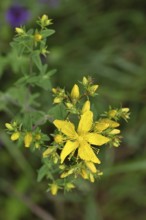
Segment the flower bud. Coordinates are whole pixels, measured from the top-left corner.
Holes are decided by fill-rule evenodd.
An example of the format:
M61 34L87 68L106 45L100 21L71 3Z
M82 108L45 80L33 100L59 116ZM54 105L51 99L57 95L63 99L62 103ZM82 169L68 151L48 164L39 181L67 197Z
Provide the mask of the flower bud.
M54 183L50 186L50 190L52 194L52 195L56 195L58 191L58 185L55 183Z
M64 139L62 135L59 134L55 135L54 140L54 141L59 144L63 143L63 142Z
M79 98L80 94L78 85L75 84L72 89L71 92L71 98L75 100L77 100Z
M84 86L88 85L88 79L85 77L84 76L82 82Z
M33 140L32 135L29 131L28 134L27 132L24 138L24 143L25 147L30 147L30 146L32 142L32 138Z
M113 129L112 132L111 130L109 134L115 135L120 133L120 130L118 129Z
M16 27L15 30L17 34L21 35L25 33L23 29L21 28Z
M96 91L99 86L97 85L92 85L89 90L90 95L94 95Z
M35 41L38 42L42 40L42 35L38 33L37 32L34 36Z
M13 126L9 123L5 123L5 127L9 130L11 131L14 130Z
M113 110L115 109L111 110L108 112L108 114L110 118L114 118L117 114L117 110Z
M11 135L11 140L13 141L18 140L20 136L20 132L16 132Z

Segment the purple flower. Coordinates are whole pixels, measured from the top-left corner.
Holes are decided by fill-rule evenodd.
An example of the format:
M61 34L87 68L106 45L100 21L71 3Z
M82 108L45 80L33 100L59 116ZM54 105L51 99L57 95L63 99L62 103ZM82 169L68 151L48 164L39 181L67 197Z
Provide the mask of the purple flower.
M59 0L39 0L41 4L42 3L46 4L50 5L50 6L55 8L56 7L59 5Z
M28 9L25 8L25 7L18 5L13 5L7 10L6 15L6 19L9 24L13 27L17 27L23 25L28 21L30 17L30 13L29 13Z

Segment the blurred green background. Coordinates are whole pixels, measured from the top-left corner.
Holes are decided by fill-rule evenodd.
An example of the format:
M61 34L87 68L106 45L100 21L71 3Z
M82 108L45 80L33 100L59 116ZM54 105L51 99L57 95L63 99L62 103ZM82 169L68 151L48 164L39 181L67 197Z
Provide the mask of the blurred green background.
M0 106L1 117L0 132L0 220L42 220L73 220L77 219L86 220L146 220L146 214L146 104L146 4L145 0L71 0L27 0L23 1L1 0L0 5ZM17 72L13 56L10 52L10 43L15 33L13 24L7 16L11 7L20 5L30 12L25 24L29 27L34 26L36 18L46 13L53 21L53 28L57 32L48 40L48 46L50 53L47 60L49 66L58 70L52 79L53 86L60 86L65 87L70 90L73 84L78 81L85 75L91 75L100 86L99 91L99 95L96 99L95 105L99 113L107 109L109 105L116 107L122 106L131 108L131 117L128 124L122 123L123 137L122 142L120 147L116 149L103 149L100 156L104 158L101 167L104 172L103 176L100 180L93 184L84 181L80 183L78 189L72 193L64 194L62 193L55 197L45 192L47 182L37 183L37 171L41 165L40 156L29 152L25 149L18 148L15 144L10 142L9 138L4 131L4 123L11 119L11 109L8 110L5 92L18 77L14 72ZM19 17L19 10L14 14ZM47 96L43 98L47 101Z

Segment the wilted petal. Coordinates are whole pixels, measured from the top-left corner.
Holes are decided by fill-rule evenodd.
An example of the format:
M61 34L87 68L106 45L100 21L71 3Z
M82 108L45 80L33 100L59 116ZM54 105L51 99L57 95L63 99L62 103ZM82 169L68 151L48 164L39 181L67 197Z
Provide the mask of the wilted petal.
M91 144L100 146L108 142L109 142L110 139L102 135L94 133L88 133L86 136L86 140Z
M78 152L78 156L82 159L86 161L91 161L91 162L100 164L100 161L96 156L90 145L85 141L83 141L80 145Z
M73 125L71 122L67 121L60 120L56 120L53 122L56 127L63 133L69 137L72 138L76 138L77 134L75 131L74 123Z
M81 118L79 122L78 128L78 132L81 133L87 132L91 129L93 121L93 113L90 111L86 111L82 116L81 114Z
M61 163L63 163L63 162L68 155L76 149L78 149L76 148L80 145L78 144L80 143L76 142L67 141L61 153L60 157L61 159Z

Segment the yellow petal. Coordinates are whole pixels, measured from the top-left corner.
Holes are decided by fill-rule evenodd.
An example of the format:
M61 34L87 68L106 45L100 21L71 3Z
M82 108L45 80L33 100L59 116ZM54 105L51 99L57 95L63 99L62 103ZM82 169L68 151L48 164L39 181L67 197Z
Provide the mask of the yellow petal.
M81 118L79 122L78 128L78 132L81 133L87 132L91 129L93 121L93 113L90 111L86 111L82 116L81 114Z
M79 144L80 143L76 142L67 141L60 155L61 161L62 164L63 162L68 155L76 149L77 149L77 148Z
M90 111L90 101L86 101L83 106L82 109L81 113L82 112L83 115L86 111Z
M110 139L102 135L94 133L88 133L85 137L87 141L91 144L100 146L108 142L109 142Z
M111 120L107 118L103 119L101 119L100 122L107 123L110 125L108 126L114 128L119 126L120 124L118 122Z
M85 141L83 141L80 145L78 152L78 156L85 161L91 161L91 162L100 164L100 161L96 156L90 145Z
M109 127L109 124L108 123L100 122L96 122L95 126L95 130L98 132L101 132L105 130Z
M72 122L60 120L56 120L53 122L56 127L63 133L69 137L72 138L76 138L77 134L76 135L74 124L70 123Z

